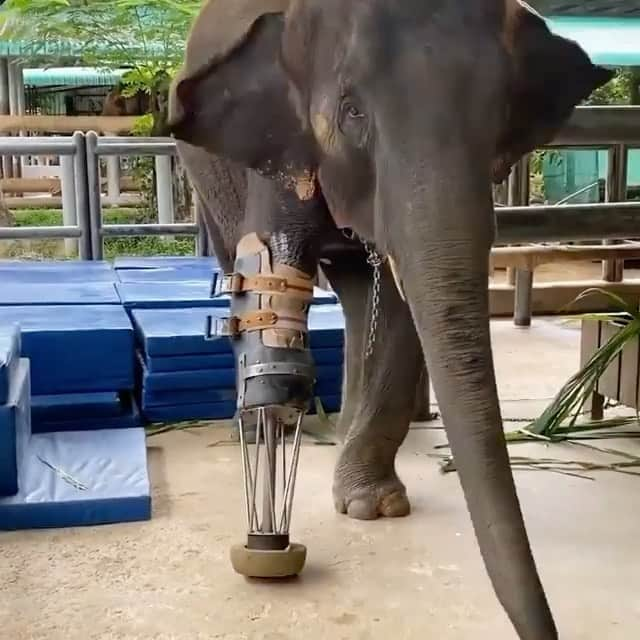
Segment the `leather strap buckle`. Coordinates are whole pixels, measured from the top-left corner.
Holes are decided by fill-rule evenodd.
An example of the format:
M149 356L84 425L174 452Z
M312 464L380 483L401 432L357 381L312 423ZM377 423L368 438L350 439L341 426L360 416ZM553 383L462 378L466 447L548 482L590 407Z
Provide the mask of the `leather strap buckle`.
M223 337L238 338L242 333L272 328L278 323L278 316L274 311L263 310L245 314L242 316L231 316L226 318L222 318L210 316L206 317L205 336L205 340L211 340Z

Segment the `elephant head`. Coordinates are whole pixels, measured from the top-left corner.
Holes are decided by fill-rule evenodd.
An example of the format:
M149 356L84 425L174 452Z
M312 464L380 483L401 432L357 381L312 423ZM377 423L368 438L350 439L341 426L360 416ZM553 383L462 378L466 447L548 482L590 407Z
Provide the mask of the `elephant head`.
M497 594L522 640L552 640L558 637L530 549L508 459L495 381L489 328L488 269L495 228L490 183L502 180L519 157L552 139L577 104L610 78L611 73L593 65L577 44L552 34L541 17L516 0L294 0L274 6L227 30L233 42L220 47L219 24L209 40L218 44L208 59L189 69L189 55L183 75L174 82L172 120L177 135L278 179L287 179L308 168L317 179L337 225L353 228L389 257L412 313L438 400L483 559ZM252 5L249 0L228 5Z

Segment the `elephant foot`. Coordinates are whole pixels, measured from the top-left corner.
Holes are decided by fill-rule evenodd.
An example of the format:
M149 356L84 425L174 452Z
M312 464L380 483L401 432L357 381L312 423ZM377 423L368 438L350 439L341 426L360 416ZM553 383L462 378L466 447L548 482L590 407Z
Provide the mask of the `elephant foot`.
M345 514L354 519L365 520L372 520L381 517L404 517L409 515L411 508L404 485L394 473L388 478L375 480L367 479L356 480L347 468L342 471L337 471L334 482L333 493L335 508L338 513Z

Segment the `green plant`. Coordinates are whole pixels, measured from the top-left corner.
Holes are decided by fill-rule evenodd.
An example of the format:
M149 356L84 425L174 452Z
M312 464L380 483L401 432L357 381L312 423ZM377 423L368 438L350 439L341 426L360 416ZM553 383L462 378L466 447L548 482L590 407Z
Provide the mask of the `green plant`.
M507 434L507 440L514 441L525 439L541 439L549 441L567 440L581 433L614 428L637 423L637 418L616 418L578 423L585 404L596 389L598 381L611 363L630 341L640 336L640 312L636 306L630 304L614 293L596 287L583 292L576 301L597 293L608 298L616 310L608 313L582 314L580 318L597 320L613 324L619 329L605 344L600 347L580 370L569 379L542 414L534 421L524 428Z

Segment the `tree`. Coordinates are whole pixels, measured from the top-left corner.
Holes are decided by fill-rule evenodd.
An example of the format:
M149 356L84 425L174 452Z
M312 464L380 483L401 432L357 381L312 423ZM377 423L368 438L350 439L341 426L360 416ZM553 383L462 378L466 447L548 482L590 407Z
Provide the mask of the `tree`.
M79 63L106 69L128 69L122 80L132 93L139 89L150 91L160 75L172 75L181 61L190 25L200 7L200 0L7 0L0 12L0 27L2 38L21 42L25 57L45 59L48 65L55 59L72 58Z

